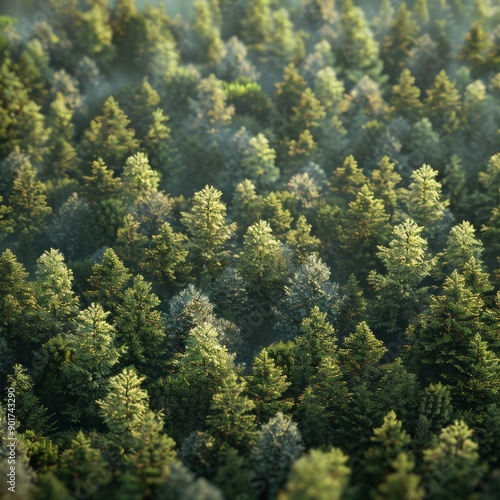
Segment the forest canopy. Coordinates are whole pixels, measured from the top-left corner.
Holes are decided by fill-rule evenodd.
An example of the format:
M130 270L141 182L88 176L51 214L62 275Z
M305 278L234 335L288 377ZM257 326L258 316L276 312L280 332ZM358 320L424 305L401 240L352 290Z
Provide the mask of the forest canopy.
M23 0L1 9L0 16L0 380L3 391L0 406L0 497L25 500L115 499L126 500L341 500L496 499L500 494L500 6L496 0L246 0L196 0L175 5L124 0Z

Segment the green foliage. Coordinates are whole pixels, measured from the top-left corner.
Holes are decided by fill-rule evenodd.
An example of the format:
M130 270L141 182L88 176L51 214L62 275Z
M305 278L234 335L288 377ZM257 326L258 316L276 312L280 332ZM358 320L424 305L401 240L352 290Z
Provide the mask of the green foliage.
M293 465L284 491L277 496L281 500L297 500L301 499L308 500L316 499L321 500L339 500L345 492L348 482L350 473L350 469L346 464L348 459L339 448L333 448L329 451L311 450L308 454L298 459Z

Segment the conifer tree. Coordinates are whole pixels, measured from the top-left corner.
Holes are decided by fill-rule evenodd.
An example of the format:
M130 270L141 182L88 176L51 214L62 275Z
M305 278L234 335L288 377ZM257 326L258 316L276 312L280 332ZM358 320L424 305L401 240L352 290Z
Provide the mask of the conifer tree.
M376 500L410 500L418 498L423 498L425 495L425 491L420 485L421 481L421 477L414 473L415 465L414 461L408 453L402 452L396 458L391 465L393 471L388 474L378 488L379 492L376 496Z
M393 113L397 116L404 116L413 120L419 117L423 105L420 99L421 91L415 84L415 79L408 68L404 68L400 75L398 83L392 87L391 98L391 102Z
M345 160L342 167L338 167L332 174L332 184L333 192L348 201L352 201L355 197L360 189L367 181L362 169L359 167L357 162L351 154Z
M435 128L441 128L450 133L456 130L459 126L459 121L458 114L460 111L460 95L455 86L449 79L444 69L436 77L432 88L426 91L428 96L424 101L424 110Z
M24 254L32 252L38 235L42 233L45 227L47 217L52 211L51 207L47 205L46 190L46 186L37 179L37 172L34 166L28 161L22 163L13 182L12 190L9 200L9 205L10 211L7 218L11 221L13 230L19 236L19 241L18 245L20 250Z
M75 320L76 324L74 332L68 336L68 342L73 351L72 362L64 367L65 375L68 381L69 392L77 399L77 403L69 407L67 412L74 423L84 417L96 418L98 410L95 406L96 399L104 397L107 387L107 379L115 366L124 350L115 348L115 328L107 322L108 313L103 310L102 306L92 303L88 308L80 312Z
M273 232L269 224L265 221L261 221L249 227L244 237L243 250L241 257L241 272L249 281L253 293L260 293L264 294L269 292L281 281L283 274L283 270L282 251L280 242L273 236Z
M110 431L112 439L126 450L133 449L136 443L135 436L141 424L142 419L144 418L148 411L149 398L147 393L141 386L145 379L145 377L140 376L132 366L124 369L117 375L109 379L107 390L107 394L103 399L97 400L101 414Z
M210 433L221 443L227 444L235 448L243 451L248 449L251 443L255 438L256 429L255 418L251 413L255 406L252 400L245 395L246 387L246 383L231 370L223 381L219 391L213 395L212 401L207 419L207 426Z
M88 128L85 132L79 147L79 150L89 162L100 157L115 173L122 168L126 158L135 153L139 148L139 143L135 136L135 131L129 127L130 121L126 115L120 108L114 97L110 96L105 102L103 106L102 115L98 116L92 120Z
M143 153L137 153L127 159L123 169L122 182L125 197L131 201L134 206L157 190L159 183L159 174L153 170L150 165L147 156Z
M432 448L424 450L424 460L427 471L433 479L441 478L432 483L436 485L434 493L436 498L449 498L450 495L459 496L470 494L477 486L483 473L484 468L480 462L477 443L472 439L473 431L462 421L457 421L442 430L438 440Z
M425 298L427 289L422 286L422 282L430 273L433 263L427 254L427 242L421 235L423 228L418 226L413 220L409 219L393 229L393 238L387 247L380 247L377 255L386 269L386 274L382 275L375 271L370 272L368 280L375 291L378 302L376 307L377 323L382 324L392 332L401 326L401 321L406 321L418 312L421 301Z
M91 288L87 291L86 295L90 300L98 303L106 310L115 315L118 304L122 301L124 290L131 277L128 269L118 257L112 248L107 248L104 252L101 262L93 264L91 276L87 279Z
M315 449L311 450L308 454L296 460L291 469L286 487L277 497L281 500L311 500L315 499L322 500L340 500L344 495L348 485L351 470L347 464L348 459L339 448L332 448L328 451L323 451Z
M276 365L272 357L269 356L268 352L264 347L254 359L252 367L252 374L248 381L248 391L255 403L255 409L257 416L257 421L262 423L266 422L278 412L285 412L291 408L292 404L289 400L284 400L283 396L290 384L280 367Z
M317 237L311 234L312 226L307 222L307 218L303 215L300 215L295 224L295 229L291 229L288 233L286 238L288 243L294 251L295 259L299 264L305 261L310 256L317 256L319 251L321 242Z
M56 477L58 477L70 492L77 492L82 488L82 484L86 484L92 481L95 485L94 481L99 478L100 485L105 485L109 480L109 474L106 470L106 463L101 456L100 451L92 446L91 439L85 435L82 431L79 431L71 442L70 447L61 454L59 462L59 467L56 472Z
M261 427L251 451L251 460L254 477L265 482L267 493L267 498L275 498L278 491L283 487L290 468L294 462L298 459L304 449L301 436L296 424L289 418L279 412Z
M398 420L394 411L390 411L384 418L383 424L378 428L374 429L371 439L371 444L364 456L363 478L360 482L360 489L368 496L374 498L376 495L377 488L380 483L381 479L394 472L392 465L401 453L409 453L410 449L411 439L402 427L402 423Z
M356 326L356 330L344 339L343 345L339 351L341 363L345 376L352 379L353 382L358 383L364 380L370 381L376 374L380 360L385 353L386 349L382 341L378 340L365 322L361 322Z
M128 348L124 358L126 362L137 365L151 364L158 359L165 347L166 336L160 312L155 308L160 304L160 300L151 290L151 284L144 280L143 276L139 275L134 278L130 287L123 292L123 299L116 309L116 317L114 323L117 333L117 341Z
M43 254L37 261L36 278L34 285L36 294L38 308L39 325L42 335L48 337L64 332L76 315L78 310L78 297L75 297L72 287L73 281L73 273L66 265L64 261L64 256L57 250L52 249Z
M300 429L305 442L307 446L317 446L331 444L337 442L345 431L344 427L349 419L350 405L353 397L345 381L338 361L332 355L322 359L317 371L311 380L310 384L301 396L298 409Z
M208 186L194 194L190 212L182 212L181 220L188 230L189 236L189 244L192 250L192 258L204 279L212 281L216 276L224 258L227 254L225 247L235 228L235 224L228 224L226 220L226 205L221 200L222 193L213 187Z
M19 356L36 340L33 335L33 323L35 319L34 314L36 306L36 301L34 291L27 281L29 275L25 268L17 259L15 255L11 250L7 249L0 256L0 324L1 338L5 339L8 346Z
M436 223L444 218L444 212L445 208L448 204L448 200L441 201L441 192L442 188L441 183L436 180L438 172L428 165L424 164L422 167L412 173L408 196L406 203L409 215L417 224L425 227L427 231L431 232Z
M343 338L354 331L358 324L365 319L365 313L367 305L364 297L363 290L355 276L351 275L345 284L340 289L339 299L336 306L336 312L335 325L339 338Z
M385 209L383 201L375 198L368 185L364 184L358 192L355 200L350 202L341 220L341 229L338 237L340 245L339 260L345 273L361 276L367 275L369 271L375 267L376 262L374 257L375 251L378 245L386 242L390 232L389 217Z
M170 285L180 277L181 279L186 270L186 261L188 254L186 247L187 238L184 234L174 232L170 224L166 221L161 227L159 234L153 236L151 242L150 246L145 252L146 261L145 264L147 270L157 277L164 286Z
M132 270L137 273L143 263L148 240L147 236L140 232L140 222L131 214L126 214L120 223L116 232L116 240L114 248L119 258Z

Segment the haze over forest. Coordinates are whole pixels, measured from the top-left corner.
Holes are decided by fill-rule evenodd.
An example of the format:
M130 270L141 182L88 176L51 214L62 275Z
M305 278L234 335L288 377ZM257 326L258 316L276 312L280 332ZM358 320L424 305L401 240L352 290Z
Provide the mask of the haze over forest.
M152 500L491 500L500 498L500 4L493 0L412 0L408 2L339 0L203 0L159 3L128 0L22 0L0 8L0 387L0 499L41 500L109 499Z

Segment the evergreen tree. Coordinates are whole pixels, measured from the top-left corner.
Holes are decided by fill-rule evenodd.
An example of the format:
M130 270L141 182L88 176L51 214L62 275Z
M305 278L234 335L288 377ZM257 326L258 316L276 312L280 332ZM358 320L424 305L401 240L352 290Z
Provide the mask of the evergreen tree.
M272 417L278 412L285 412L291 408L292 404L289 400L284 400L283 396L290 384L280 368L269 355L265 347L254 359L252 367L252 374L249 379L248 384L248 391L255 403L255 409L257 416L257 421L263 423Z
M91 288L87 291L86 295L90 300L98 303L106 310L116 314L117 305L123 300L123 293L125 288L131 277L129 271L118 257L112 248L107 248L104 252L101 262L93 264L91 276L87 279Z
M108 313L100 306L92 303L89 307L79 313L75 321L76 325L74 332L68 336L68 342L73 351L72 362L64 367L69 391L77 400L77 404L69 406L68 411L71 421L76 422L85 417L95 418L99 412L95 406L95 401L105 395L107 386L107 379L111 373L113 368L118 362L123 350L115 347L115 328L107 322Z
M91 161L97 158L102 158L105 164L110 166L113 171L119 171L124 163L126 158L135 153L139 148L139 143L135 136L135 131L129 127L130 121L126 115L120 108L114 97L110 96L105 102L103 106L102 115L98 116L92 120L82 139L79 150L86 160Z
M337 286L330 281L330 268L316 256L310 256L300 266L294 276L290 278L284 290L285 294L279 308L274 309L278 319L276 327L283 334L293 336L297 334L304 318L310 315L314 307L327 314L327 318L333 319L335 302L337 298Z
M459 496L467 495L473 492L481 479L484 469L479 460L478 445L472 438L473 431L462 421L457 421L442 430L438 440L431 448L424 450L424 461L429 474L434 480L434 496L440 499L449 498L450 495Z
M278 491L283 487L290 468L294 462L298 459L304 449L301 436L296 424L289 418L279 412L266 423L262 425L251 451L251 459L254 476L252 480L256 479L265 482L267 493L267 498L275 498Z
M360 189L367 181L362 169L359 167L357 162L351 154L345 160L342 167L338 167L332 174L332 184L333 192L348 201L352 201L355 197Z
M350 474L350 469L347 465L348 457L347 458L339 448L333 448L328 451L312 450L306 455L296 460L291 469L285 489L277 496L281 500L340 500L343 496L347 488Z
M39 327L43 336L47 337L51 337L66 330L76 315L78 310L78 297L75 297L72 287L73 281L73 274L64 262L64 256L57 250L52 249L43 254L37 261L36 278L34 285L36 293Z
M160 304L160 300L151 290L151 284L144 280L142 276L138 275L134 279L130 287L123 292L123 299L116 309L116 317L114 322L117 332L117 339L122 345L127 347L127 352L124 356L125 361L139 366L152 363L160 357L165 346L166 337L160 312L155 308Z
M147 156L143 153L138 153L127 159L123 170L122 181L125 197L131 201L133 205L137 205L141 201L145 199L151 194L157 190L159 183L159 174L153 170L149 164Z
M106 484L109 480L109 473L106 469L106 463L103 459L99 450L93 447L90 438L86 437L82 431L79 431L71 442L70 447L61 454L59 462L59 467L56 471L56 477L61 480L65 487L71 492L76 492L81 491L83 485L95 483L97 477L101 486Z
M377 488L382 478L387 477L388 474L395 472L392 465L401 453L408 453L410 449L411 440L408 434L403 430L401 421L397 420L397 417L394 411L390 411L385 417L381 427L374 429L370 447L365 454L363 468L363 476L360 488L368 497L372 498L376 497Z
M421 110L423 106L420 100L421 91L415 84L415 79L408 68L404 68L400 75L398 84L397 84L392 87L391 98L391 104L393 112L396 116L404 116L411 120L419 117Z
M114 247L119 258L132 270L136 272L141 268L145 259L145 253L148 242L148 237L140 232L140 222L131 214L127 214L120 223L116 233L116 242Z
M310 384L301 396L298 409L300 429L307 446L328 445L339 441L345 431L344 427L349 419L350 405L353 396L349 390L342 373L340 365L332 355L322 359L316 373L312 378Z
M18 357L22 360L22 353L37 340L33 333L35 317L36 300L33 288L27 283L28 273L24 267L17 259L15 255L11 250L7 249L0 256L0 327L1 337Z
M456 130L459 126L459 121L458 114L460 111L460 95L455 86L449 79L444 69L436 77L432 88L426 91L428 96L424 101L424 110L431 121L436 128L442 128L445 132L450 133Z
M425 497L425 491L420 485L421 481L421 477L414 473L415 463L407 453L401 452L391 464L392 471L388 474L378 488L379 494L374 497L378 500L410 500Z
M248 449L250 444L254 440L256 431L255 416L251 414L256 405L244 394L246 389L246 384L243 380L239 379L235 373L231 371L223 381L219 391L213 395L212 401L207 419L207 426L210 433L220 442L243 451Z
M166 221L161 227L159 234L153 236L151 242L150 246L145 252L146 261L145 264L146 269L159 279L164 286L170 285L177 280L178 277L182 278L186 270L186 261L188 254L186 247L187 238L184 234L174 232L170 224Z
M107 390L107 394L103 399L97 400L101 414L110 431L112 439L126 451L134 448L136 444L137 434L142 421L148 412L148 408L149 398L147 393L141 386L145 379L145 377L140 376L135 369L130 367L124 369L117 375L109 379Z
M182 212L181 220L188 230L189 236L189 244L192 250L192 258L205 280L214 280L223 260L226 255L225 246L235 228L235 224L228 224L226 220L226 206L221 200L222 193L213 187L208 186L194 194L190 212Z
M349 378L355 383L359 383L366 380L371 381L377 374L379 370L378 366L382 356L386 353L386 349L382 341L378 340L365 322L363 322L356 326L356 330L344 339L343 346L339 351L342 369L345 376Z
M300 215L295 224L295 229L290 230L287 235L287 242L291 247L294 253L295 259L299 264L305 261L310 256L317 256L319 251L321 242L317 237L311 234L312 226L308 224L307 219L304 215Z
M407 7L406 3L402 2L397 9L396 13L383 44L382 49L382 53L384 61L384 68L391 78L395 78L399 73L404 65L405 59L408 55L413 42L419 31L419 27L416 21L412 17L412 13Z
M13 182L12 190L9 200L9 206L10 210L8 217L11 221L13 230L18 236L18 242L19 250L24 254L32 252L37 238L42 233L45 228L47 216L53 211L47 204L46 191L45 185L37 179L37 171L29 161L22 163Z
M382 275L375 271L371 271L368 278L370 285L374 288L378 302L376 307L377 323L386 326L391 332L402 326L401 321L406 321L418 312L421 301L425 298L427 289L421 286L422 282L429 274L433 264L427 255L427 241L421 237L423 229L410 219L401 224L395 227L393 231L393 238L388 247L380 247L377 255L386 269L386 274Z
M429 166L424 164L422 167L412 173L408 196L406 203L409 216L418 224L423 226L431 233L436 223L444 218L444 212L445 208L448 204L448 200L441 202L441 183L436 180L438 173Z
M268 222L262 220L257 223L249 227L244 237L243 250L241 257L241 269L242 275L246 277L250 285L252 293L265 295L271 291L279 284L282 279L283 274L283 265L281 243L273 236L273 232Z
M365 313L367 305L364 297L363 290L355 276L351 275L345 284L340 289L339 299L336 308L336 314L335 323L336 329L340 338L346 337L349 333L353 332L358 324L365 319Z
M338 237L340 246L338 259L344 272L364 277L376 264L374 257L375 251L378 245L386 242L390 231L389 216L385 210L383 201L375 198L369 187L365 184L358 192L355 200L349 203L348 208L341 219L341 228Z

